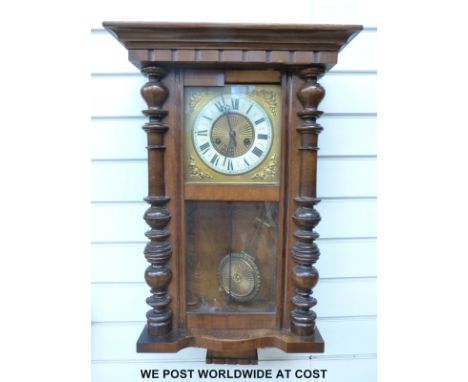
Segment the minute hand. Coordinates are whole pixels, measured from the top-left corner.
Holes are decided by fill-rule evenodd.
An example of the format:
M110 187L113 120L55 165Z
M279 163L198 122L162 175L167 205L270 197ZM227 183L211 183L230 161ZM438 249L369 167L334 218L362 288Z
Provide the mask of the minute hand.
M225 111L226 116L228 124L229 130L229 142L233 142L233 146L236 146L236 134L232 127L231 122L229 116L229 111Z

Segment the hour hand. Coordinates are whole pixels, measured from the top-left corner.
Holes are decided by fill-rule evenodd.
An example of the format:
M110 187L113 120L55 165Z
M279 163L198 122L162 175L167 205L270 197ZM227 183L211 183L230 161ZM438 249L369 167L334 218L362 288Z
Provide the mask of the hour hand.
M231 146L231 145L235 147L236 145L237 147L236 138L235 140L236 134L234 130L230 130L232 131L229 131L229 146Z

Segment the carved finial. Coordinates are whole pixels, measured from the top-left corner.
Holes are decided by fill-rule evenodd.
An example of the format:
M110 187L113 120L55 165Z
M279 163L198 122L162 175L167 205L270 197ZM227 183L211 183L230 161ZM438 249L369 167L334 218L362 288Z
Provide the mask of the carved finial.
M314 67L301 70L298 75L305 80L305 84L297 91L297 96L303 107L302 111L298 113L299 117L304 118L317 118L323 113L318 110L318 106L325 96L325 90L317 81L320 75L324 70L318 67L317 67Z
M148 109L143 111L144 114L150 117L163 118L167 115L167 111L162 111L162 106L167 99L169 92L167 88L160 82L168 72L163 68L151 66L142 69L142 73L148 76L148 81L141 89L141 94L148 106Z

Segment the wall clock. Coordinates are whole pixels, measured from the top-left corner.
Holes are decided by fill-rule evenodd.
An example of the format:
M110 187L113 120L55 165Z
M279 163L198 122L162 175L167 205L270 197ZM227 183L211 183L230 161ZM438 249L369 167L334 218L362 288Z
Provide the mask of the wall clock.
M287 352L324 352L324 342L316 325L314 288L320 275L314 265L319 257L316 227L320 220L316 190L318 135L322 129L317 120L322 113L318 107L326 92L318 82L319 78L336 64L338 53L363 27L355 25L266 25L105 22L103 26L128 49L129 59L149 79L140 91L148 107L143 112L150 120L143 126L148 138L148 208L143 217L151 228L145 233L149 240L143 252L149 264L144 277L151 290L146 302L151 307L146 316L147 322L137 343L137 352L175 352L190 345L207 349L207 363L257 363L257 348L277 347Z

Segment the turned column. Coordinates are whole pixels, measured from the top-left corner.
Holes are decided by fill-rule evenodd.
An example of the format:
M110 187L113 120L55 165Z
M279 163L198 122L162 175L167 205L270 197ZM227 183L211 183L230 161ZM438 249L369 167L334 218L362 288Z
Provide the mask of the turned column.
M147 134L148 166L148 195L144 200L151 205L144 214L144 219L151 228L145 234L149 240L144 251L145 256L150 265L145 272L145 280L150 287L152 295L146 299L147 304L153 308L146 313L148 333L152 335L166 335L172 330L172 312L170 308L171 299L168 293L168 287L172 278L172 273L168 264L172 253L167 226L172 218L166 204L171 200L166 194L164 175L164 157L165 151L164 136L168 129L164 120L168 113L162 106L168 97L169 91L160 81L167 73L165 69L155 66L150 66L142 69L142 73L148 77L148 82L141 88L141 93L148 106L143 112L150 120L143 127Z
M318 135L323 128L315 121L323 113L316 108L325 95L325 89L316 81L323 72L323 68L318 66L305 68L299 72L299 77L304 80L304 85L297 91L297 96L303 109L297 113L302 122L295 128L300 137L300 178L299 195L295 197L296 207L293 219L298 229L294 232L295 243L292 249L292 257L295 264L292 270L292 278L295 288L295 293L291 300L294 307L290 314L291 330L295 334L307 336L313 334L315 330L316 313L311 309L318 302L312 295L312 290L318 282L319 274L317 270L313 265L318 259L320 254L318 247L314 242L319 236L314 230L321 218L314 206L321 201L316 198Z

